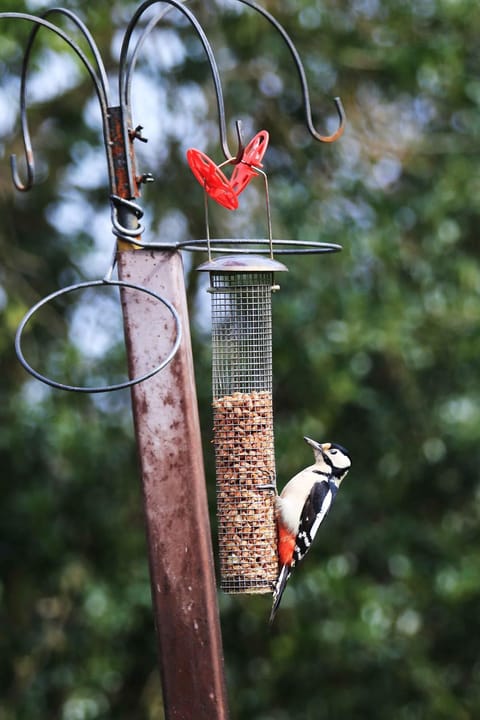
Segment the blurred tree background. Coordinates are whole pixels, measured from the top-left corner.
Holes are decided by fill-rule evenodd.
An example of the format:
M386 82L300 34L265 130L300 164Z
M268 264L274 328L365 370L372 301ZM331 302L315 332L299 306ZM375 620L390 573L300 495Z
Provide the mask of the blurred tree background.
M340 442L350 450L354 465L306 563L289 584L273 632L266 627L271 597L219 597L232 720L471 719L480 717L480 500L478 435L480 431L480 273L478 240L480 183L480 11L471 0L269 0L264 4L288 29L304 61L310 85L316 126L323 133L336 127L332 96L341 95L349 121L344 136L332 146L315 143L305 131L297 77L284 43L261 17L232 0L218 5L211 0L191 4L210 37L222 73L232 146L235 120L242 119L247 139L264 127L272 137L263 165L269 173L275 237L341 242L342 254L287 258L281 291L273 296L276 455L279 487L312 458L302 435ZM86 74L62 41L41 30L33 53L28 86L30 123L37 164L37 182L30 194L16 192L11 185L7 156L15 151L24 170L18 115L19 70L29 23L2 21L0 28L0 254L0 468L0 720L161 720L163 714L156 659L138 469L128 394L81 396L49 389L27 375L14 358L15 328L29 306L41 297L77 280L102 278L113 246L99 112ZM174 11L145 44L133 85L134 123L144 125L149 144L139 149L140 166L158 179L144 191L147 239L203 237L202 195L185 162L185 150L192 145L221 161L211 82L199 41ZM57 306L45 311L38 364L60 380L84 357L100 382L122 372L122 332L119 322L97 327L98 318L113 317L113 299L73 297L65 319ZM213 532L215 528L214 468L211 443L209 302L203 279L194 269L204 258L189 255L185 261ZM98 41L114 84L122 33L138 4L119 0L104 4L68 0L62 4L80 14ZM236 214L212 210L216 236L259 236L265 224L261 186L250 185ZM1 10L40 12L49 6L37 0L2 0Z

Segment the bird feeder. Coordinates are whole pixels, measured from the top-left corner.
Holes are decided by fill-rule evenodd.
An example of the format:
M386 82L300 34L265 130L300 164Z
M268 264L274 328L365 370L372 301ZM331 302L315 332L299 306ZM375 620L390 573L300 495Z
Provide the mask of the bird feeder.
M287 269L283 264L273 259L254 255L221 257L204 264L198 270L209 271L212 315L212 369L213 425L216 466L218 535L221 583L221 589L229 593L269 593L279 571L276 545L275 500L276 495L272 392L272 293L276 288L273 273Z
M274 449L272 390L272 292L278 288L274 279L275 272L288 270L285 266L274 258L274 249L283 252L300 252L299 244L288 241L273 240L267 177L261 162L269 141L268 131L262 130L246 145L239 158L232 158L219 165L197 149L187 150L187 160L194 175L204 189L208 261L197 269L209 272L212 314L212 363L213 423L216 469L218 535L221 589L229 593L266 593L271 591L278 574L277 532L275 518L276 479ZM268 240L211 240L208 217L208 196L230 211L238 208L238 197L255 176L263 176L267 216ZM309 251L328 252L338 248L328 244L316 243ZM232 248L236 254L212 259L212 245L220 252L227 252ZM230 179L223 173L222 166L234 164Z

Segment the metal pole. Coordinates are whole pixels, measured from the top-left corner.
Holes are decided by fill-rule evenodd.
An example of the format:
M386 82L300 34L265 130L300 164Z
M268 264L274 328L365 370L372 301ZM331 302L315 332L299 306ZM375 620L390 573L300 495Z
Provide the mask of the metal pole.
M220 631L203 461L182 260L178 251L127 250L118 252L118 272L121 279L149 287L172 302L180 316L183 336L179 350L169 365L150 379L132 388L133 410L141 468L148 543L152 594L166 716L167 720L226 720L228 715ZM161 322L160 333L154 322L159 307L147 294L125 291L122 298L129 370L132 376L168 352L173 342L172 331L167 320Z

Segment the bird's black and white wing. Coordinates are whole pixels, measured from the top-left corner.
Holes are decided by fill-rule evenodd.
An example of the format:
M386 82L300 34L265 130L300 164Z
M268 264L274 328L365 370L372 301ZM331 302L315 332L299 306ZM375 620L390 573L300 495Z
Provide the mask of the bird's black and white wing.
M326 479L315 483L312 487L303 507L293 555L293 559L292 566L301 561L307 553L321 524L325 518L331 506L337 490L335 484Z

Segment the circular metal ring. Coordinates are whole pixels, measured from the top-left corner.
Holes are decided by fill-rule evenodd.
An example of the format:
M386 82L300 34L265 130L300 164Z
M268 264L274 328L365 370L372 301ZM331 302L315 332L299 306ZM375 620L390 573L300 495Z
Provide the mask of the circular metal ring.
M273 248L274 254L288 255L317 254L337 252L342 250L342 246L334 243L311 241L280 240L256 239L212 239L208 240L205 239L201 240L192 240L180 242L177 245L178 249L189 251L211 251L220 253L251 254L269 254ZM255 246L257 247L244 247L247 245Z
M65 287L45 297L30 308L18 326L15 338L15 349L18 359L22 365L33 377L50 386L67 391L90 393L97 393L114 391L130 387L148 379L160 371L173 359L180 345L182 333L179 315L171 303L155 292L143 286L119 280L99 280L84 282ZM139 377L113 385L88 387L84 386L75 386L62 383L43 375L33 368L26 360L21 347L21 339L26 326L36 312L43 306L58 297L82 289L96 286L113 286L124 287L146 293L166 306L172 315L175 322L176 339L170 352L156 367Z

